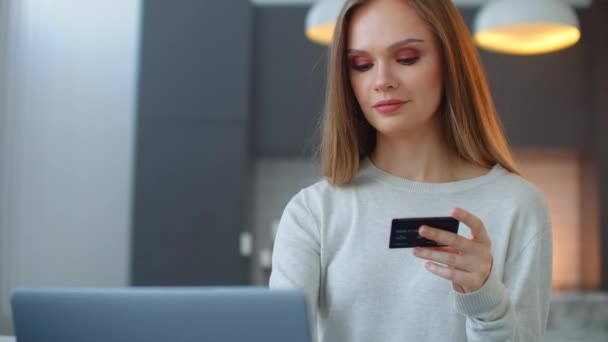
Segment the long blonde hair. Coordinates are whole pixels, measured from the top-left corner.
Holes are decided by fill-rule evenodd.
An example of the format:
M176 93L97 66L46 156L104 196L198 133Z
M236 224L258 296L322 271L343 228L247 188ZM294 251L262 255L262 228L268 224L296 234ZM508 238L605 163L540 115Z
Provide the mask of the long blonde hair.
M447 142L459 157L474 164L485 167L499 164L509 171L518 173L499 120L479 57L465 22L451 0L405 0L413 8L434 34L441 48L444 82L443 96L438 114L442 116L443 128ZM334 33L333 41L330 49L324 113L320 150L322 174L331 184L344 185L350 183L359 168L359 162L373 152L376 142L376 131L366 120L353 92L350 81L346 55L348 31L351 16L355 9L371 0L347 0L339 16Z

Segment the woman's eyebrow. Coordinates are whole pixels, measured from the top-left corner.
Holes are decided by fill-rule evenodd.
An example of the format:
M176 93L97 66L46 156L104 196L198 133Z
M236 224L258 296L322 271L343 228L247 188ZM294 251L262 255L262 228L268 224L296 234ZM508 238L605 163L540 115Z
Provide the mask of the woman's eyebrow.
M390 45L388 49L391 50L410 44L415 43L420 43L424 42L424 40L416 38L408 38L399 41ZM363 50L351 49L347 49L347 53L349 54L354 53L365 53L365 51Z
M393 50L402 46L404 46L413 43L420 43L424 42L424 40L415 38L409 38L397 42L393 44L390 46L389 47L390 50Z

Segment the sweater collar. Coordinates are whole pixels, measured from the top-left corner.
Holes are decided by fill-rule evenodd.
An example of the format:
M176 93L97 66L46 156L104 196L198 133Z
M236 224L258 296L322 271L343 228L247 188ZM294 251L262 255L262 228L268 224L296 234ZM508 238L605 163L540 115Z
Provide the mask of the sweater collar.
M437 183L423 182L415 181L399 177L380 169L373 164L368 157L361 161L359 176L374 179L401 189L417 192L457 192L471 189L494 180L501 176L510 173L499 164L495 164L488 173L477 177L451 182Z

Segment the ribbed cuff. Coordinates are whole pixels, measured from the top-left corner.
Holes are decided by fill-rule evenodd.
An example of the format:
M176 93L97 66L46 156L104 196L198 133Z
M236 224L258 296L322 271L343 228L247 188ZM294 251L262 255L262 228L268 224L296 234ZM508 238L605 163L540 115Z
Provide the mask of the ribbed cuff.
M474 292L465 294L456 292L454 294L454 307L456 311L470 318L486 321L491 321L500 318L508 308L509 301L503 284L495 280L492 275L486 282L482 288Z

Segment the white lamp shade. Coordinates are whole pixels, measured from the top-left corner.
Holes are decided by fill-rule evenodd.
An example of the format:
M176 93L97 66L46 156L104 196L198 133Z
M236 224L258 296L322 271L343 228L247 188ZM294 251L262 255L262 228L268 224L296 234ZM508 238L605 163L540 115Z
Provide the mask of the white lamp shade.
M474 26L475 41L480 47L497 52L526 55L544 53L555 51L574 45L580 38L579 23L575 12L570 6L560 0L494 0L483 6L475 19Z
M329 45L332 40L334 28L340 11L346 0L318 0L310 9L307 14L306 21L306 34L307 38L314 42L325 45Z

